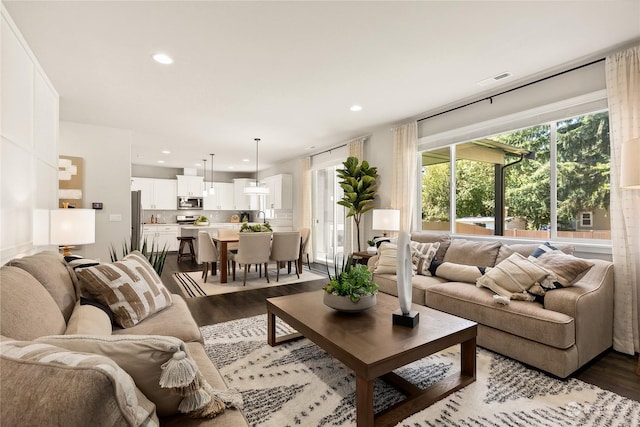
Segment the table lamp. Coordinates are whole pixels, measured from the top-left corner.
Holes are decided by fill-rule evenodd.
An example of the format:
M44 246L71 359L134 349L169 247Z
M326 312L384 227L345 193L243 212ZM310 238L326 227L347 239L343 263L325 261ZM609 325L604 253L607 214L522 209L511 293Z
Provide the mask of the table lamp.
M372 222L372 230L378 230L383 231L383 236L387 236L388 231L400 231L400 211L396 209L373 209Z
M92 209L78 209L70 208L68 209L58 209L50 211L50 244L55 245L62 246L64 257L71 255L70 249L75 245L83 245L95 243L95 211Z

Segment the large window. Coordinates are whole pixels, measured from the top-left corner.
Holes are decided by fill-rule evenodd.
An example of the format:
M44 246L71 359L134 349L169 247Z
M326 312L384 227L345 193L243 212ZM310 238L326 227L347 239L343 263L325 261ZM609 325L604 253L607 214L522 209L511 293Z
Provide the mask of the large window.
M608 112L597 112L433 150L422 153L422 229L447 230L462 234L501 235L513 237L583 239L610 239L609 202L609 175L610 165Z

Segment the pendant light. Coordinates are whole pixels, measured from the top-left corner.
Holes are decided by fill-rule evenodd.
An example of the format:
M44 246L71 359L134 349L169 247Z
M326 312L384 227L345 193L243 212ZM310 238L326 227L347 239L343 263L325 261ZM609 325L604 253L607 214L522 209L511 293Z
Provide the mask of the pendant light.
M214 176L214 158L215 154L210 154L211 158L211 186L209 190L209 195L213 195L215 194L214 181L215 183Z
M206 197L207 195L206 173L206 164L207 160L205 159L203 159L204 166L203 167L203 191L202 193L203 197Z
M244 194L249 195L265 195L269 193L269 188L267 187L260 186L258 179L258 145L260 141L260 138L255 138L256 144L256 163L255 186L249 186L244 188Z

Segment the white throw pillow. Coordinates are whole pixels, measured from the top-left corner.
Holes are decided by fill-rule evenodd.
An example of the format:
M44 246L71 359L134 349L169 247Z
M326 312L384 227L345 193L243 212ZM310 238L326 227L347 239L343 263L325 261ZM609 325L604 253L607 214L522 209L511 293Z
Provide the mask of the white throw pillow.
M397 246L398 245L386 242L382 243L378 249L378 258L375 265L374 274L396 274L397 264Z

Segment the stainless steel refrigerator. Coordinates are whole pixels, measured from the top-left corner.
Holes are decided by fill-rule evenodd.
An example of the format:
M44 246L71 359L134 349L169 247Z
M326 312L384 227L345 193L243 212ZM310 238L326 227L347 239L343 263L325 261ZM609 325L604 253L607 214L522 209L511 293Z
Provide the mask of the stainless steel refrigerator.
M141 196L141 189L136 191L131 191L131 222L132 226L131 235L131 244L133 248L140 248L140 244L142 236L143 226Z

